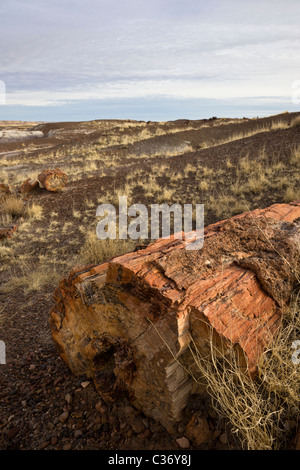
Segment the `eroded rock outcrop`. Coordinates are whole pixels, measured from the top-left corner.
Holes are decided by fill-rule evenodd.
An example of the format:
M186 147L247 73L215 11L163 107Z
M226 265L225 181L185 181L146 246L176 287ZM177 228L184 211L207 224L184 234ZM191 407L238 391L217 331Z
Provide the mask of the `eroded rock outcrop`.
M143 249L114 258L100 265L74 268L60 284L54 295L55 305L51 311L50 322L53 337L62 358L69 366L74 374L84 374L93 379L99 394L107 401L116 399L124 393L134 405L172 431L173 423L178 421L191 393L197 388L188 371L191 364L189 346L191 337L202 356L209 355L211 339L223 356L235 349L241 367L254 375L260 355L280 326L281 309L288 302L295 283L295 273L299 266L300 240L300 201L289 204L276 204L266 209L252 211L206 227L203 250L186 251L187 239L160 239Z
M0 130L0 143L6 143L22 141L28 140L30 139L43 138L44 136L43 132L39 131L32 131L10 130Z

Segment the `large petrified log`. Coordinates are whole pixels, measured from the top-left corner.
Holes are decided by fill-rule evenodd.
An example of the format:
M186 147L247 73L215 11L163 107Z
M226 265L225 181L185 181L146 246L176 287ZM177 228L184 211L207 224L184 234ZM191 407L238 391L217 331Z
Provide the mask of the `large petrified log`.
M191 364L189 345L192 337L202 356L210 353L209 342L211 338L222 355L235 351L242 367L254 374L260 355L280 326L282 308L289 300L299 268L300 236L300 202L288 204L276 204L266 209L252 211L206 227L203 250L186 251L187 239L159 239L144 249L117 257L97 266L77 267L61 282L54 295L55 303L50 318L52 334L62 359L67 363L74 374L85 374L93 379L99 394L108 401L125 394L132 403L146 414L159 421L170 431L179 419L189 397L197 388L188 371Z
M67 184L67 180L68 180L67 176L63 171L58 168L56 168L52 170L43 170L38 176L38 180L41 186L49 191L55 192L59 191Z

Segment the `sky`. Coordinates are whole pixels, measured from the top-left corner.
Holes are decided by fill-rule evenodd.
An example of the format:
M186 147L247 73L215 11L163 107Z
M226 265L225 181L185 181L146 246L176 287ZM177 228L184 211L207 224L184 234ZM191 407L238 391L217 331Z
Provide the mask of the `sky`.
M300 2L296 0L246 0L242 1L225 0L52 0L0 0L0 120L71 121L98 119L129 119L146 120L199 119L213 117L244 117L263 116L286 111L299 111L300 107L300 37Z

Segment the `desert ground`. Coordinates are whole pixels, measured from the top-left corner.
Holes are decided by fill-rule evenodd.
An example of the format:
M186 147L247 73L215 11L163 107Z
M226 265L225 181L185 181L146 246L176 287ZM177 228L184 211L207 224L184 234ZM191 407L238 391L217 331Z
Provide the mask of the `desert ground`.
M185 411L186 419L181 422L174 434L168 433L161 425L134 408L124 399L108 404L100 398L91 381L83 376L75 377L59 356L49 329L49 312L53 304L53 293L59 282L74 266L100 263L113 256L132 251L137 243L130 240L102 241L97 239L95 229L97 224L96 209L100 203L117 204L119 195L126 195L129 203L205 204L205 226L250 210L267 207L276 203L289 203L300 199L299 179L300 159L300 113L284 113L275 116L247 119L212 118L194 121L185 119L167 122L150 122L127 120L98 120L87 122L60 122L56 123L0 121L0 183L8 188L11 194L0 194L0 227L18 226L11 237L0 239L0 339L6 344L6 364L0 365L0 449L126 449L212 449L241 449L241 442L228 421L215 410L206 396L191 401ZM28 178L33 182L43 170L58 168L68 176L68 182L61 191L52 192L38 186L26 194L20 192L21 185ZM183 442L188 416L196 410L208 426L209 440L199 445L191 439ZM286 419L284 432L273 448L295 449L300 446L298 419L298 410Z

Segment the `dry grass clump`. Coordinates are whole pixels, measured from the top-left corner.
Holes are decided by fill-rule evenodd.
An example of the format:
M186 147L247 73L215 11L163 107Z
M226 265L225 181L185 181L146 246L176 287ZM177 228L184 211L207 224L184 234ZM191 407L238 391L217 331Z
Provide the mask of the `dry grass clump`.
M2 265L2 263L4 264L7 260L11 258L13 251L12 247L7 243L5 244L0 243L0 260Z
M289 126L289 124L285 121L281 120L279 121L273 121L271 125L271 130L283 130L288 128Z
M199 185L199 189L202 191L208 191L209 187L209 183L205 180L201 180L203 181L200 181Z
M22 216L27 218L30 220L41 220L43 217L43 209L41 205L33 203L29 206L25 207L24 200L17 196L13 195L6 198L0 205L0 216L2 225L9 225L14 219Z
M298 116L294 118L291 123L291 127L299 127L300 125L300 116Z
M237 197L231 194L221 194L217 197L213 198L209 198L209 199L206 205L207 209L214 211L214 212L219 219L221 217L225 218L230 217L237 214L242 213L249 210L249 204L245 200L241 198L237 198Z
M42 206L35 203L33 203L28 207L26 209L26 213L27 217L31 220L42 220L43 216L43 208Z
M6 198L4 202L1 203L0 207L0 211L4 214L10 215L13 217L20 217L24 212L24 204L23 200L14 195Z
M300 199L300 190L299 186L289 186L286 190L284 196L284 202L289 203Z
M158 195L155 202L160 203L170 204L173 202L173 198L175 193L175 190L167 188L163 188Z
M233 347L230 356L224 357L212 341L212 333L209 341L210 349L210 358L201 357L192 339L190 350L196 366L205 383L214 407L231 425L233 433L237 435L244 449L253 450L275 450L283 447L289 430L290 422L296 422L300 409L300 385L299 360L295 360L295 351L292 344L300 338L300 301L298 293L293 299L289 308L284 313L282 320L282 327L279 333L273 340L266 351L262 354L258 367L257 379L252 380L248 374L241 371Z
M22 289L26 296L29 292L40 291L45 286L54 288L57 283L59 282L60 276L55 265L52 258L51 263L44 260L38 260L34 263L26 262L18 263L16 267L12 267L15 272L12 272L8 282L0 288L4 292L11 292L17 289Z
M290 163L293 165L300 165L300 145L298 145L293 148L291 152Z
M135 245L134 241L130 240L110 239L103 240L99 239L94 231L88 231L85 236L85 241L79 253L79 257L80 263L93 263L98 264L115 256L124 254L133 250Z

